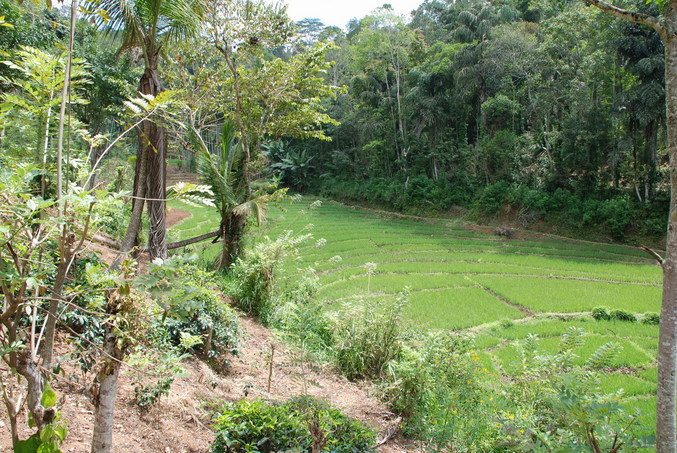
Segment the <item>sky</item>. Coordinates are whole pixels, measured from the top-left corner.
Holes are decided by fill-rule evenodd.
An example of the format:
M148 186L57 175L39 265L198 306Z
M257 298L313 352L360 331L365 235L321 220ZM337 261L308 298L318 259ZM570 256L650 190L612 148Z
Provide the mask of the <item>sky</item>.
M402 15L407 15L421 4L423 0L280 0L288 5L288 13L291 18L296 21L305 18L318 18L327 26L336 26L344 28L352 18L361 18L368 14L376 8L381 6L385 3L391 4L397 14Z

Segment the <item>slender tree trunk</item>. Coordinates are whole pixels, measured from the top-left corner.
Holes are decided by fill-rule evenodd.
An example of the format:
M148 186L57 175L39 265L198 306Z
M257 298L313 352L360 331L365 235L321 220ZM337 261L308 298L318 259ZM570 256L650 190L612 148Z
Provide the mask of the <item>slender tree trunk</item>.
M32 415L38 431L42 429L45 425L54 422L55 408L45 408L41 402L43 391L43 378L39 367L36 358L29 349L25 349L18 354L16 371L26 379L27 383L27 390L26 401L28 409Z
M92 190L97 184L97 180L99 171L96 167L97 163L101 157L106 147L98 146L93 149L89 158L91 171L91 175L85 188L87 190ZM119 192L120 188L115 191Z
M112 322L105 323L103 348L105 355L102 359L101 367L95 379L93 402L95 407L95 415L91 449L91 453L111 453L113 446L112 437L114 417L114 412L121 361L125 358L126 349L124 345L124 340L120 339ZM121 312L122 301L118 292L109 294L106 310L108 314L115 315Z
M63 290L67 276L68 271L73 257L73 247L75 240L75 236L64 231L59 239L60 243L60 257L57 272L52 290L47 316L44 335L44 342L41 349L41 355L43 359L43 367L49 371L52 366L53 351L58 309L63 294Z
M57 181L56 198L60 199L62 195L63 178L62 171L63 140L66 118L66 107L70 90L70 84L72 61L73 44L75 35L75 27L77 18L78 0L73 0L71 6L70 26L69 41L65 68L64 81L62 91L57 138L56 164L57 166ZM63 204L59 202L59 214L63 217L64 208Z
M45 339L42 350L43 365L46 369L51 370L57 314L62 295L63 289L72 257L72 247L75 239L73 235L67 234L65 227L60 238L60 260L49 306L45 331ZM63 139L66 120L66 108L70 86L73 46L77 16L78 0L73 0L71 6L69 38L61 97L57 137L56 163L57 167L56 176L56 199L58 203L58 215L63 218L65 211L65 205L61 199L63 191L63 173L62 168L63 146Z
M237 128L240 133L241 146L244 154L243 171L243 178L246 192L245 201L251 200L251 178L250 173L251 149L252 149L247 132L242 117L243 104L242 103L242 97L240 89L240 75L230 50L230 46L226 43L224 46L218 45L215 47L220 51L224 58L233 78L233 82L235 97L235 116Z
M111 270L117 270L123 260L138 243L138 234L141 226L145 195L146 195L146 181L147 155L145 147L140 147L137 153L137 161L135 175L135 179L134 196L132 204L132 211L129 224L124 238L121 244L120 251L111 266Z
M645 175L645 202L650 201L654 195L654 186L656 178L656 154L658 121L652 120L645 126L644 135L644 155Z
M663 271L664 277L658 351L657 431L657 453L674 453L677 449L676 385L677 359L677 38L673 31L677 26L677 4L672 2L667 5L666 18L670 31L664 38L665 51L666 111L670 166L671 196L666 257L663 263Z
M120 369L120 364L109 363L106 372L98 377L99 383L97 398L95 402L95 409L94 430L92 440L91 453L108 453L112 451L113 444L112 438L114 415L114 409L117 391L118 378Z

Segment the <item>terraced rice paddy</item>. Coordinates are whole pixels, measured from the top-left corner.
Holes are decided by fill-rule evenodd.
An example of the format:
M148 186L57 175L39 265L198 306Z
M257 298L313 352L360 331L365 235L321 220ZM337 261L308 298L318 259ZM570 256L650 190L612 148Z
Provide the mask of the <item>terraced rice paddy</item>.
M310 266L317 271L322 285L317 296L335 310L349 300L392 297L407 289L411 295L404 314L414 327L426 329L468 329L476 334L476 344L487 369L510 374L516 355L515 342L531 333L539 336L541 349L555 351L561 335L571 326L582 328L587 332L585 344L578 349L581 360L606 342L615 341L622 345L623 351L602 381L602 387L610 392L624 387L629 403L646 411L644 423L651 426L655 409L657 326L617 321L594 321L587 315L594 307L601 306L638 313L659 312L662 280L660 268L643 251L631 247L529 235L508 239L477 232L477 228L450 220L415 220L388 216L327 201L315 209L309 209L311 198L271 213L271 223L258 233L273 237L285 231L311 232L314 238L303 247L300 261L288 263L287 272ZM218 222L209 210L193 210L194 217L183 222L174 234L184 238L211 231ZM202 250L205 257L215 256L216 248ZM376 264L372 275L367 274L368 262ZM326 239L326 244L318 248L316 240Z

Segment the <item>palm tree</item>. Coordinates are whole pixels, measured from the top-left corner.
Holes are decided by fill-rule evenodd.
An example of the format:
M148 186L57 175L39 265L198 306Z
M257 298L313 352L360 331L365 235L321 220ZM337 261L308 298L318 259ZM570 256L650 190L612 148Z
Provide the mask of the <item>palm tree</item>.
M191 140L198 150L198 168L204 183L210 186L214 194L214 202L219 212L221 219L219 235L222 239L222 249L214 265L215 269L223 269L229 267L239 255L242 236L246 225L246 220L249 215L255 216L259 224L264 221L267 215L268 203L278 197L281 191L276 192L271 195L265 194L251 197L248 180L245 174L246 159L241 140L236 139L236 128L233 123L227 122L222 126L221 146L217 153L211 154L196 130L191 131Z
M98 20L101 26L109 32L122 35L121 51L132 49L140 49L144 61L145 69L139 83L139 91L143 94L158 95L163 89L158 70L160 54L164 47L179 40L195 36L203 15L203 0L101 0L97 7L104 12ZM148 249L152 259L157 257L165 258L167 253L165 240L166 228L165 224L166 212L166 158L167 140L164 128L152 121L148 120L143 122L139 129L139 141L137 154L132 215L121 249L122 254L128 253L137 243L144 201L148 200L148 211L150 220Z

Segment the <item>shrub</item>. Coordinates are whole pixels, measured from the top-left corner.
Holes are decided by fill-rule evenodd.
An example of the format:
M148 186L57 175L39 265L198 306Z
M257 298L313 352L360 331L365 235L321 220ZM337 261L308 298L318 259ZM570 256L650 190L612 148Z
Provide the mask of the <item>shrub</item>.
M493 398L482 384L488 381L487 369L481 368L479 356L471 349L472 343L469 338L450 332L429 332L411 341L404 349L401 358L392 365L392 378L386 385L384 393L392 409L405 417L404 432L425 442L425 451L451 451L453 446L455 451L491 451L494 440L500 433L495 424L494 403Z
M507 329L514 326L515 324L513 320L509 319L502 319L500 322L500 327L504 329Z
M231 295L237 306L246 313L259 317L263 324L267 324L272 313L273 304L276 287L276 281L282 262L286 256L296 254L298 245L312 236L308 235L294 236L291 232L287 232L275 240L266 238L233 264L231 275Z
M219 369L223 365L228 366L228 355L236 353L239 333L239 320L234 310L219 296L215 274L200 269L193 262L194 257L177 255L165 260L155 261L148 266L148 273L137 278L138 285L146 290L156 302L155 319L143 345L150 354L140 353L148 357L138 359L148 362L147 367L153 370L153 374L169 375L178 373L176 366L189 352L199 354L206 358ZM139 379L139 386L148 385Z
M609 315L611 319L619 320L620 321L635 322L637 321L637 317L632 313L628 312L624 310L617 309L615 310L610 311Z
M660 317L659 313L652 312L648 312L643 315L641 322L645 324L658 325L660 322Z
M600 306L601 307L597 307L593 308L592 313L592 317L596 320L600 321L601 320L610 320L611 318L608 307Z
M495 215L499 213L503 205L508 199L510 192L510 186L504 181L499 181L501 182L486 186L475 200L472 207L477 210L482 214L489 215Z
M300 452L323 451L339 453L373 452L374 434L359 422L351 419L329 406L326 402L309 397L301 397L282 403L271 403L243 400L236 403L225 403L216 419L216 439L211 447L210 453L224 453L296 451Z
M276 298L275 309L270 319L270 325L278 330L285 339L301 347L308 352L325 357L330 353L333 341L331 325L326 316L324 303L314 298L318 288L318 279L309 268L301 278L288 281L286 286Z
M402 294L394 301L360 300L347 304L341 312L331 317L334 344L333 348L337 365L341 372L350 379L369 377L380 377L388 364L399 356L402 346L402 310L407 300L407 294Z
M222 299L217 289L217 279L213 272L207 272L191 264L179 266L171 275L171 283L174 288L181 288L181 294L174 299L174 303L170 306L163 317L156 322L155 328L161 331L173 346L180 346L183 336L188 335L199 337L203 340L190 349L195 352L212 361L220 363L227 363L226 356L237 352L238 340L240 332L238 317L234 310Z
M211 447L211 453L269 452L284 451L294 448L304 451L309 447L310 443L306 430L288 405L270 405L262 401L251 401L243 400L236 403L227 403L221 409L216 421L216 439Z

